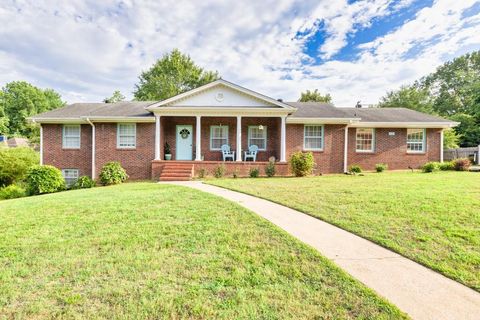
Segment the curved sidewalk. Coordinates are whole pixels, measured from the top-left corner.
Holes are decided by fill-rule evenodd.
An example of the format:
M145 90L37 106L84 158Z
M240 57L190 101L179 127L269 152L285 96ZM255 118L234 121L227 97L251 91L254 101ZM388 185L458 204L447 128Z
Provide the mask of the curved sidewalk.
M278 226L305 243L317 249L321 254L330 259L347 272L360 281L394 304L414 319L450 320L457 319L480 319L480 294L469 288L389 250L344 230L290 208L248 195L195 181L172 182L172 184L190 187L217 195L237 203L247 208Z

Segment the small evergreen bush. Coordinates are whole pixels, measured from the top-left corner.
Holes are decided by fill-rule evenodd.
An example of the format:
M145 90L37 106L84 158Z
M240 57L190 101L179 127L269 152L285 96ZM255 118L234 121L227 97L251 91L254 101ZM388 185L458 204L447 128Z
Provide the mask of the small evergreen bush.
M376 164L375 167L377 173L380 173L388 169L388 165L383 163L378 163L380 164Z
M422 169L422 172L427 173L435 172L436 171L440 170L440 163L436 162L428 162L424 164L421 169Z
M96 184L94 180L87 176L82 176L77 179L77 180L71 187L71 189L79 189L90 188L95 187Z
M26 193L25 189L17 185L13 184L6 187L0 189L0 200L18 198L26 196Z
M271 177L275 176L276 172L275 162L273 161L269 161L269 162L265 168L265 173L267 177Z
M36 195L40 194L51 193L61 191L66 189L65 181L60 170L52 166L48 165L39 165L33 167L28 171L26 180L27 188L27 193L30 195Z
M225 174L226 169L224 165L222 164L216 167L215 168L213 174L215 178L222 178Z
M102 185L110 185L119 184L123 182L129 178L125 170L119 162L107 162L102 168L99 177L100 181Z
M292 154L290 160L291 169L295 176L300 177L306 176L312 173L315 164L314 160L313 153L310 152L306 153L299 151Z
M361 167L358 165L350 165L348 169L349 173L354 174L354 175L357 174L361 173L362 171Z
M249 176L252 178L256 178L259 177L259 169L257 168L250 168L249 172Z
M471 161L467 158L461 158L453 160L454 169L457 171L468 171L471 165Z
M454 164L453 161L448 161L439 164L439 169L442 171L446 171L455 170Z
M201 168L200 170L199 168L198 174L198 178L202 179L206 177L208 172L207 171L205 168Z

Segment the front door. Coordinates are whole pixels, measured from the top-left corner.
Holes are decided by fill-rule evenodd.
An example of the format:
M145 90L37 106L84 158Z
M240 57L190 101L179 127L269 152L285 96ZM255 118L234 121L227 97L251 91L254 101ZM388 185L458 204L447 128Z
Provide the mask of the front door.
M192 125L176 125L176 160L192 160L192 134L193 130L192 129Z

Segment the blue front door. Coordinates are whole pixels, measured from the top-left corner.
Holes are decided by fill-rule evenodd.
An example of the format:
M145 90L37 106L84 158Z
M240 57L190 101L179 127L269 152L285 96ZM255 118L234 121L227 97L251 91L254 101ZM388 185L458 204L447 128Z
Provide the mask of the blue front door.
M192 140L193 142L192 134L193 130L191 125L176 125L176 160L192 160Z

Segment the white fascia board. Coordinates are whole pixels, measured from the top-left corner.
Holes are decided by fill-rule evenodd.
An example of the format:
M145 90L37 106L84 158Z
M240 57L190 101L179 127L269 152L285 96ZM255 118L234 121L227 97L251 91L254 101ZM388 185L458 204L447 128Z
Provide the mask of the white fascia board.
M67 118L38 118L32 117L27 119L35 123L54 124L87 124L91 122L114 122L112 123L121 122L148 123L152 123L155 122L155 117L114 117L98 117L83 116L85 117Z
M359 122L351 125L349 127L370 128L451 128L456 126L460 123L456 122Z
M356 122L360 121L360 118L309 118L291 117L287 117L286 121L288 125L289 124L347 124L349 125Z
M78 117L73 118L40 118L30 117L26 120L36 123L53 124L84 124L88 123L87 121Z
M172 103L176 101L180 100L207 90L215 86L220 84L232 89L254 97L261 100L265 101L269 103L292 111L297 109L287 104L254 91L240 86L222 79L217 80L202 86L180 94L175 96L158 102L150 105L145 109L152 111L156 110L161 107Z
M212 107L162 107L152 110L154 114L160 116L229 116L227 117L243 116L247 117L252 116L257 116L270 117L277 116L281 117L290 114L292 110L277 108L242 108L228 107L224 108Z

